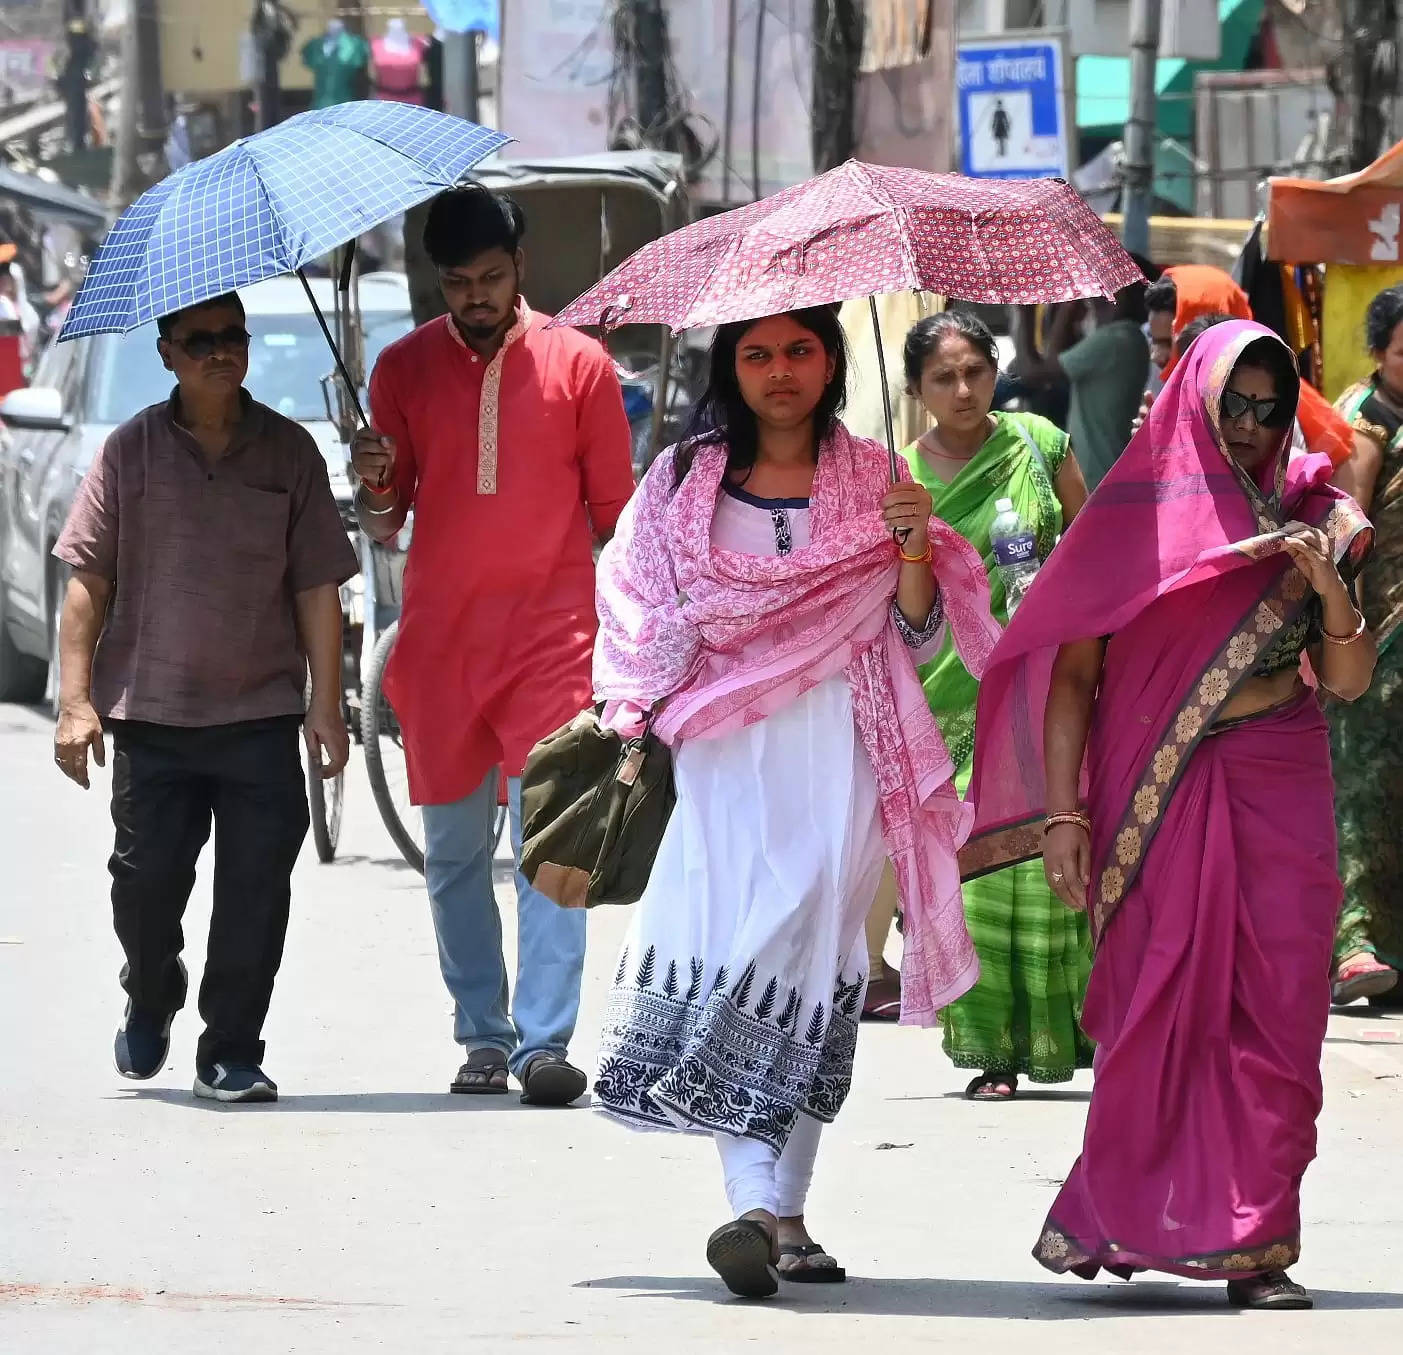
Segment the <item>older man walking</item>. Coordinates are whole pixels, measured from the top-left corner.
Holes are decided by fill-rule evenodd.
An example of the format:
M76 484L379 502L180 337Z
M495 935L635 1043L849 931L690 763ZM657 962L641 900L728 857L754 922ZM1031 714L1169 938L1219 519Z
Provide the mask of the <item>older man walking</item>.
M357 568L318 448L307 430L255 401L243 389L250 339L240 298L232 294L161 318L157 350L178 383L168 402L145 409L113 432L86 474L54 553L72 568L60 625L60 704L54 758L65 774L87 789L90 757L103 766L106 730L113 740L112 807L116 841L110 863L114 925L126 959L120 979L129 999L114 1048L117 1069L125 1078L150 1079L165 1065L172 1021L187 996L181 921L212 824L215 832L214 899L199 1006L205 1025L196 1053L195 1096L226 1102L275 1101L277 1086L262 1070L262 1029L281 959L290 908L290 875L309 823L297 727L324 776L334 775L348 760L348 737L341 710L341 615L338 588ZM309 667L312 697L303 709Z

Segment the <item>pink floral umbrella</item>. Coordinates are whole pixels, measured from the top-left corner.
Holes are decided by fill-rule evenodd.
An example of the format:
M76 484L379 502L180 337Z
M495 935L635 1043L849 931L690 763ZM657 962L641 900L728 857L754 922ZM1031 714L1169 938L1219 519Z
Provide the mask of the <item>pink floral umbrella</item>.
M1115 293L1143 277L1115 237L1070 185L1061 180L980 180L849 161L833 170L749 205L693 223L641 248L557 315L552 323L566 325L666 324L675 332L902 290L924 291L992 305L1047 303ZM894 476L896 465L880 331L877 343Z

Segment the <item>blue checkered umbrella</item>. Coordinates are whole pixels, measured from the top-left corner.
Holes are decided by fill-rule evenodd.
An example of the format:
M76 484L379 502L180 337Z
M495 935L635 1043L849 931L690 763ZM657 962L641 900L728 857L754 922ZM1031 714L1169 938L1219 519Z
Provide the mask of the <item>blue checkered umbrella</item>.
M123 332L163 315L272 276L300 271L305 265L454 183L510 139L503 134L430 109L389 101L359 101L301 114L178 170L147 191L119 218L98 249L59 336L61 341L104 332Z

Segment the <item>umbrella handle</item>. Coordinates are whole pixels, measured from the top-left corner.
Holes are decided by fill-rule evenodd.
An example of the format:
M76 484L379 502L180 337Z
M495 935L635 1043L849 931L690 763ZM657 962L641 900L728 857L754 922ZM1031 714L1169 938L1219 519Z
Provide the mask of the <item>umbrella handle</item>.
M899 478L893 421L879 314L875 295L869 295L869 303L875 341L876 352L882 396L886 438L889 456L890 479L893 485L899 483ZM893 530L893 538L901 546L910 534L909 527Z

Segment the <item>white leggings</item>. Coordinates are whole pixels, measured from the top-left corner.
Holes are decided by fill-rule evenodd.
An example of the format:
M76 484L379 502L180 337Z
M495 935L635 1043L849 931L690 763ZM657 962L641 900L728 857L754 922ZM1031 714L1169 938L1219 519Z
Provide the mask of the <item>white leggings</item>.
M803 1215L823 1123L801 1112L782 1152L778 1154L769 1146L756 1140L718 1133L714 1135L722 1161L726 1190L733 1216L738 1217L753 1210L764 1210L778 1217L792 1218Z

